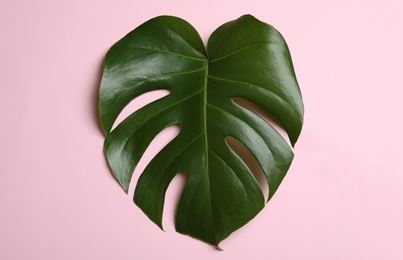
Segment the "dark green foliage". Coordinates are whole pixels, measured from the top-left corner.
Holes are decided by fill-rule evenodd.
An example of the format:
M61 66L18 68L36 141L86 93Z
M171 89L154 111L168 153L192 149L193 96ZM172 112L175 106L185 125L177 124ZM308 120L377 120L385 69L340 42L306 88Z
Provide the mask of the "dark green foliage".
M230 136L242 142L253 154L266 176L269 188L268 200L272 197L283 179L293 159L292 150L283 138L266 122L254 113L234 102L233 98L238 97L246 99L258 105L272 115L286 131L293 146L297 140L303 124L303 104L288 48L281 34L271 26L249 15L245 15L218 28L209 38L207 52L195 28L180 18L165 16L157 17L141 25L115 44L106 55L100 91L99 113L106 138L104 148L109 164L116 179L127 193L134 169L153 138L166 127L177 124L182 128L180 134L153 158L139 178L134 195L134 201L152 221L162 228L162 219L165 191L177 172L187 171L188 179L177 210L176 227L178 232L195 237L215 246L230 234L251 220L266 205L261 188L248 167L226 142L226 137ZM151 103L130 115L111 132L112 126L119 114L130 101L148 91L166 89L172 91L169 95Z

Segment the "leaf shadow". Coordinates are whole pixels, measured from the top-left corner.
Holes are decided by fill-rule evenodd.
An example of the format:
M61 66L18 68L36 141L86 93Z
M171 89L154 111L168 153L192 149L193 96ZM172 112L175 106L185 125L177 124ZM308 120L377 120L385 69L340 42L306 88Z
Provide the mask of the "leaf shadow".
M253 102L250 101L244 98L239 97L235 97L231 100L237 104L242 107L249 110L257 115L264 120L280 134L289 144L290 145L287 134L278 121L266 110Z
M266 202L268 195L268 185L266 177L261 167L256 159L246 146L241 142L238 140L232 137L228 137L227 136L226 141L229 147L239 156L249 169L255 178L259 185L264 195Z
M99 89L101 81L102 74L103 68L103 59L101 59L97 67L97 69L94 78L90 100L91 107L90 108L91 114L91 118L97 130L103 137L104 135L102 128L101 122L100 120L98 111L99 95Z
M260 165L249 149L241 142L233 137L227 137L226 139L227 143L230 147L244 162L250 170L259 184L263 192L266 202L268 197L269 189L266 177ZM278 132L287 143L291 146L287 134L278 121L266 110L255 103L240 97L236 97L232 99L236 104L254 113L265 121Z
M99 94L99 89L101 81L101 79L103 71L103 58L101 58L97 64L97 67L94 76L93 82L91 87L91 91L89 99L90 99L90 117L92 121L92 123L96 129L97 132L104 138L105 136L102 130L102 127L98 112ZM112 170L102 148L103 161L105 166L110 171L107 171L107 175L112 179L115 180L114 182L120 189L121 187L116 180L112 173Z

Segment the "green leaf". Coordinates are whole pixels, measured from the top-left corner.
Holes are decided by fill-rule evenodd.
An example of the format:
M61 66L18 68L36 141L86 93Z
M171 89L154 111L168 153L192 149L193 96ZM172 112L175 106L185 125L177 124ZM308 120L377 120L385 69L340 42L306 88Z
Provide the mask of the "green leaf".
M128 34L114 45L106 55L100 90L99 112L102 125L106 137L104 149L114 176L127 193L135 167L150 143L159 132L170 125L181 125L181 132L153 158L139 178L134 195L134 201L152 221L162 228L162 219L165 193L171 181L178 172L188 172L188 178L179 203L176 218L176 230L216 246L233 232L251 220L265 205L264 195L258 183L248 167L226 142L227 137L234 137L247 147L260 165L267 179L269 190L268 200L272 197L283 179L293 159L292 149L272 126L256 114L234 102L234 98L243 98L260 106L279 122L287 133L292 145L297 141L303 122L303 104L288 48L281 34L271 26L258 20L250 15L245 15L218 28L209 38L207 52L198 33L188 22L176 17L162 16L149 20ZM132 113L111 132L112 127L118 115L131 100L147 92L160 89L170 90L170 94Z

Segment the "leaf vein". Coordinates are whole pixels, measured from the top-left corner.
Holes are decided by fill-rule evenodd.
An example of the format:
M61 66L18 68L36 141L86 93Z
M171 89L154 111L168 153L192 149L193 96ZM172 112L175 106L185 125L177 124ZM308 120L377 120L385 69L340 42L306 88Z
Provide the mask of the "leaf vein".
M230 82L238 83L242 84L246 84L252 87L260 88L264 90L273 94L273 95L277 97L281 100L287 103L287 101L282 97L278 94L271 90L263 87L263 86L258 85L247 82L236 80L232 80L220 77L213 76L209 75L208 77L214 79Z
M222 111L222 112L227 114L232 117L237 119L244 123L252 129L263 141L265 145L271 153L271 149L270 148L264 140L263 136L259 133L250 125L246 122L237 116L223 109L213 105L209 104L206 104L209 106L218 110Z
M243 184L240 178L236 173L229 163L221 156L215 151L213 149L209 148L209 150L217 156L224 164L228 166L230 170L231 170L238 180L239 182ZM246 189L244 186L245 185L242 185L242 187L245 192L245 194L247 194ZM250 174L252 174L251 171Z
M194 73L207 69L204 66L203 68L195 70L178 73L163 74L151 77L149 77L143 80L137 82L131 87L137 87L145 82L146 82L150 80L161 78L168 76L176 76ZM121 91L114 100L111 106L113 107L119 101L120 97L127 94L126 91ZM136 95L130 100L132 100L138 96ZM150 91L148 91L139 94L143 94L148 92ZM114 122L116 119L115 117L115 119ZM120 115L120 112L119 113Z
M189 59L195 60L206 61L206 59L194 57L187 55L182 54L174 52L161 50L148 48L142 47L136 47L136 49L143 50L147 50L162 53L178 56Z
M176 105L185 101L202 92L204 90L199 90L193 94L170 105L162 109L148 119L142 124L143 126L148 122L160 114L164 111ZM125 144L121 150L121 153L125 150L129 142L136 134L141 127L139 127L132 133L125 143ZM137 111L135 113L128 117L134 116Z
M242 48L236 50L230 53L220 57L214 59L209 61L210 63L213 62L223 59L224 59L233 55L244 50L255 47L256 46L262 45L265 44L271 44L268 42L260 42L262 43L258 43L246 46Z
M169 164L165 169L165 171L171 167L171 166L181 153L185 151L188 148L197 140L205 134L204 132L203 132L198 135L192 140L182 149L173 157Z

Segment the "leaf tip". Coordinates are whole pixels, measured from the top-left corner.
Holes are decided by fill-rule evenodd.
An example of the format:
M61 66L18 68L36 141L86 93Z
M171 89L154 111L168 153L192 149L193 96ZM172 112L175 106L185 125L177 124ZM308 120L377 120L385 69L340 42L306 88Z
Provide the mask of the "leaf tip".
M299 138L302 128L302 123L300 127L299 126L299 131L295 133L297 134L291 135L289 137L291 146L293 147L291 148L295 148L295 146Z
M299 138L302 131L303 124L304 124L303 120L304 116L303 108L302 107L302 111L298 111L298 121L291 126L293 127L288 130L287 128L287 130L291 146L293 147L291 148L295 148L295 145Z
M151 220L164 232L166 232L163 227L162 223L162 219L160 219L156 221Z
M225 251L218 245L216 245L215 248L220 251Z
M160 231L166 232L163 227L161 223L161 225L157 224L157 226L162 230Z
M249 18L256 18L254 16L248 13L249 14L245 14L240 17Z

